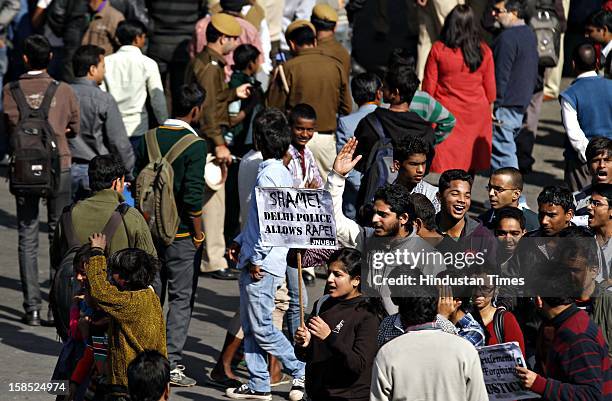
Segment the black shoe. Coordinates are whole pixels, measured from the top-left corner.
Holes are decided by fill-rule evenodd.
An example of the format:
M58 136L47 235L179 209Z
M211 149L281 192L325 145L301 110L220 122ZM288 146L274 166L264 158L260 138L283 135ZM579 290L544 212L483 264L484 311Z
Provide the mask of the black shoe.
M315 286L316 281L314 276L311 276L313 275L307 273L303 273L302 276L304 284L309 287Z
M41 321L41 325L45 327L54 327L55 325L54 317L53 313L51 309L49 309L47 315L47 319Z
M270 392L258 392L250 389L247 384L242 384L242 386L235 388L230 388L226 389L226 394L229 398L234 399L243 399L272 401L272 396Z
M226 269L222 269L212 272L208 273L208 272L203 274L203 275L214 279L223 280L237 280L238 276L231 272Z
M30 326L39 326L41 325L40 312L36 310L33 310L35 311L28 312L21 318L22 322Z

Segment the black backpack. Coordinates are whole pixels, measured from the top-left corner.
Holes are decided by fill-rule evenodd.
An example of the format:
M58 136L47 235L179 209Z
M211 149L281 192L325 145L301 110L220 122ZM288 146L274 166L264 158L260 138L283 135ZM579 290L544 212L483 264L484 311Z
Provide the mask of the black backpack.
M54 276L49 295L49 302L54 318L56 330L63 342L67 339L69 330L70 314L70 309L77 294L79 289L74 277L74 272L73 261L76 253L82 245L78 240L75 233L72 218L72 209L74 205L64 209L61 219L61 223L64 237L68 244L68 248ZM125 203L121 203L117 207L106 224L102 232L107 237L107 249L114 234L122 222L126 230L128 229L123 221L123 217L130 207Z
M386 133L380 119L372 112L364 118L371 124L378 136L378 141L374 144L365 163L363 176L361 182L358 204L370 203L373 200L375 192L381 187L388 183L393 183L397 175L392 169L393 161L393 141Z
M50 106L59 85L58 81L52 81L45 93L40 107L36 109L30 108L18 80L10 84L10 88L19 110L20 119L13 133L10 138L12 154L9 171L10 191L14 196L22 196L26 195L46 197L55 192L59 183L60 169L59 151L57 146L55 133L48 120Z
M504 322L504 318L505 310L502 308L497 308L494 314L493 320L493 324L494 332L497 338L499 344L505 343Z

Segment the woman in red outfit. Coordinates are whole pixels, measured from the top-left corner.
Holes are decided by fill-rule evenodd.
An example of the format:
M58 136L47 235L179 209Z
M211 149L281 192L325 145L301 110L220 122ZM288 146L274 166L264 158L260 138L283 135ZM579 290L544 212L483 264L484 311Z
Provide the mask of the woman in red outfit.
M472 173L489 169L491 160L492 130L491 106L496 97L494 66L491 49L482 41L471 7L467 5L458 5L448 15L441 33L441 40L434 43L428 57L423 83L423 90L427 92L448 109L456 117L456 126L447 139L436 147L436 153L430 170L439 173L449 169L463 169Z
M497 307L493 304L498 291L494 283L490 283L490 277L496 273L485 266L477 266L474 272L474 277L483 279L485 285L480 285L474 288L472 296L472 304L480 313L484 325L487 332L486 339L486 345L491 345L509 342L517 342L524 356L525 350L524 337L521 329L514 315L510 312L501 307ZM501 340L498 336L498 332L502 335Z

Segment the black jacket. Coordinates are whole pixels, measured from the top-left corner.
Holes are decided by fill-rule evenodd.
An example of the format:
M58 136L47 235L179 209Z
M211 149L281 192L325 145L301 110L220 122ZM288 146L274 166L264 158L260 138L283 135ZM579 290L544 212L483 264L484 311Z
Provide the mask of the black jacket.
M365 300L362 296L347 300L336 300L325 295L314 304L312 316L318 315L328 324L332 332L323 342L313 337L307 349L296 345L295 350L297 358L306 363L306 391L312 400L339 400L364 401L369 400L372 367L378 348L376 340L380 320L368 307Z

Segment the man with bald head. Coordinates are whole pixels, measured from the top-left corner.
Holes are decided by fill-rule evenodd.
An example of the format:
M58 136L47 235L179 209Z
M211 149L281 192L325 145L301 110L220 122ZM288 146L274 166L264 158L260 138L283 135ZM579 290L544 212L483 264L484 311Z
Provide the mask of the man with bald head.
M579 191L591 181L586 158L586 148L590 139L596 136L612 138L612 113L606 112L612 109L612 81L598 76L597 71L597 54L592 44L582 44L575 48L572 57L572 64L577 76L576 80L566 89L560 95L563 122L567 135L565 147L565 181L573 191Z

